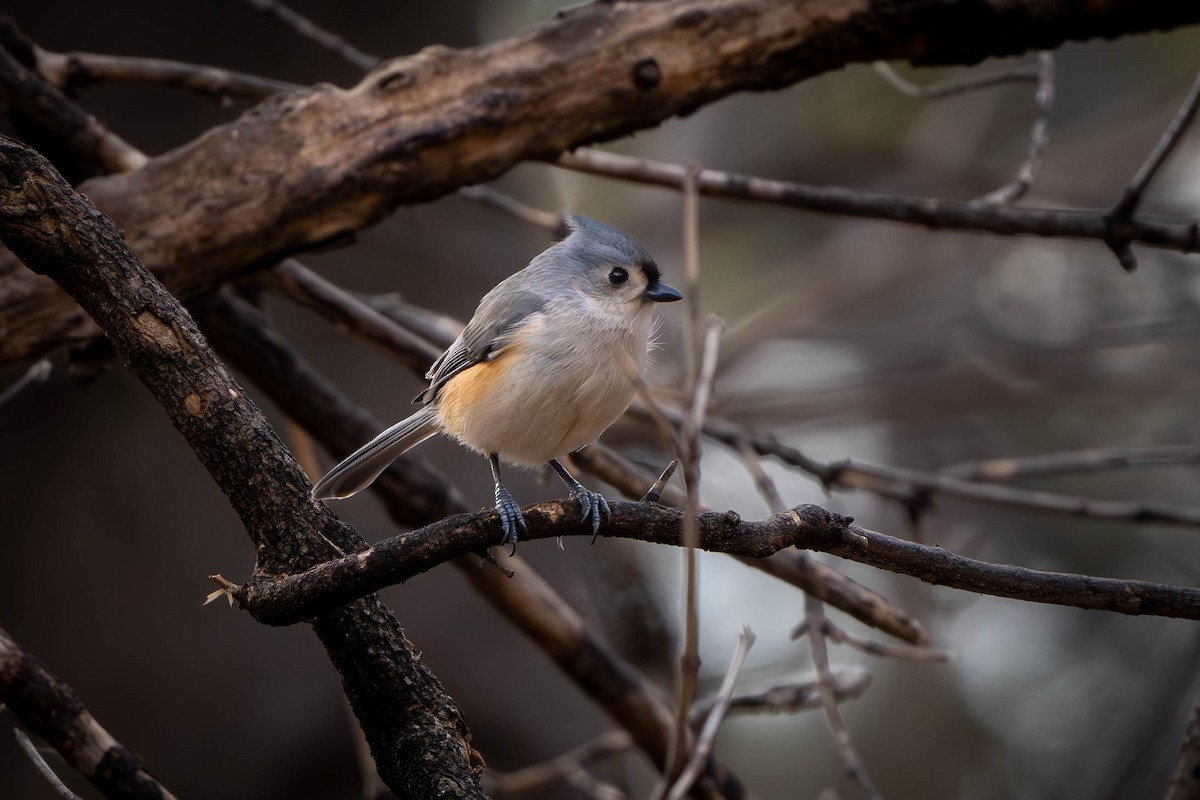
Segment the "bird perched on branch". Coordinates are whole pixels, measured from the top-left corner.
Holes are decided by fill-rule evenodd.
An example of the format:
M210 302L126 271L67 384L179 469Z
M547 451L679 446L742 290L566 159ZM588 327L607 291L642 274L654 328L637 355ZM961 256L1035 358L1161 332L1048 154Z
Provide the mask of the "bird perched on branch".
M563 220L566 236L485 295L464 331L426 373L430 384L416 399L424 408L379 434L318 481L311 494L318 499L346 498L367 487L397 456L437 433L446 433L489 459L495 486L495 500L505 543L514 545L526 524L520 508L501 480L500 461L524 466L549 463L581 505L583 520L590 520L595 535L609 508L603 496L582 486L557 459L595 441L629 406L644 368L651 341L653 304L681 300L679 291L662 282L657 264L640 245L615 229L582 216L568 215Z

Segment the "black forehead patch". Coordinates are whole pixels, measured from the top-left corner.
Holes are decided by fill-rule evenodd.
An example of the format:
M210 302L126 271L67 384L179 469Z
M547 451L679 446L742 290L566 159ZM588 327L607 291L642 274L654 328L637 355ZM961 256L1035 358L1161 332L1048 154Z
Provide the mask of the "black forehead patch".
M645 276L648 284L653 284L659 282L661 277L660 271L656 263L651 259L648 258L638 263Z

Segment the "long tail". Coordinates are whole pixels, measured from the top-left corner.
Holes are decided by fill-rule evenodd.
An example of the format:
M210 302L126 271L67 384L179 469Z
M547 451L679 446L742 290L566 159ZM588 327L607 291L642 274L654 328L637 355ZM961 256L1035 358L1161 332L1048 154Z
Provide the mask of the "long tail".
M317 499L343 499L351 496L370 485L386 467L400 455L439 431L434 408L426 407L404 420L389 427L334 468L316 483L312 490L312 496Z

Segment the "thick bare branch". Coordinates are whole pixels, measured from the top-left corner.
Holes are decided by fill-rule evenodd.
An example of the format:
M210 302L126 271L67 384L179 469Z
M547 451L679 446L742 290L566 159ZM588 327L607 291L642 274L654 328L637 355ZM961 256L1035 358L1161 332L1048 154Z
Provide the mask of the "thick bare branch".
M856 61L907 59L920 63L973 63L984 57L1055 46L1064 41L1174 27L1200 21L1200 5L1162 0L1116 0L1084 9L1067 0L1026 3L978 0L967 13L940 0L869 2L861 0L666 0L656 3L604 2L567 9L528 33L487 46L462 50L435 47L382 64L350 91L327 86L274 97L241 118L128 174L89 180L84 191L126 231L131 246L177 295L187 297L253 265L267 264L372 224L398 205L433 199L462 186L491 180L524 159L554 159L567 149L648 128L737 91L775 89ZM0 364L42 353L67 337L72 303L18 271L0 281L0 330L23 332L0 340ZM1141 224L1134 238L1151 244L1183 237L1194 248L1199 235L1185 226ZM28 296L57 313L43 315L32 329L12 319ZM1063 214L1064 232L1091 233L1092 216ZM909 208L936 225L940 215Z
M129 250L113 223L69 187L42 157L13 141L0 138L0 238L31 267L52 277L94 317L129 366L155 396L228 498L257 547L256 572L275 574L300 569L340 552L353 552L366 546L356 532L308 497L308 480L259 412L214 355L188 315ZM385 781L400 797L430 797L442 793L481 798L479 760L460 712L402 635L399 625L377 598L365 598L346 607L333 609L311 621L338 672Z

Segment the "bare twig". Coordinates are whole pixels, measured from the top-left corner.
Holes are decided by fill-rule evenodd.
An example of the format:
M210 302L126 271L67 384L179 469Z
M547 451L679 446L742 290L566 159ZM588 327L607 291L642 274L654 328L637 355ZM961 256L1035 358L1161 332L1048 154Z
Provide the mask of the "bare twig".
M687 764L669 793L668 800L683 800L692 785L702 772L707 761L711 755L717 734L732 701L738 677L756 637L748 626L744 626L738 640L732 660L718 693L717 698L706 717Z
M956 464L941 470L942 474L969 481L1004 482L1024 478L1137 467L1195 463L1200 461L1200 444L1141 447L1117 447L1097 448L1020 457L1000 458Z
M1162 166L1175 148L1200 107L1200 75L1198 75L1183 103L1146 160L1140 167L1111 213L1114 218L1120 220L1131 220L1135 214L1144 193Z
M1012 83L1036 82L1039 78L1039 70L1031 64L1022 64L1000 71L982 75L972 75L964 79L923 86L915 83L902 76L889 62L877 61L873 65L876 72L893 88L906 96L918 99L937 99L964 94L1001 85Z
M372 69L380 62L379 58L368 54L356 48L341 37L318 26L307 18L276 0L246 0L247 3L259 11L280 21L294 29L297 33L324 48L332 52L353 65L365 71Z
M950 660L950 655L947 651L926 647L906 647L877 642L848 632L824 616L823 621L823 632L826 638L840 644L846 644L867 654L917 662L940 663ZM811 620L806 618L790 635L794 640L810 632Z
M929 634L918 621L885 598L814 559L807 552L779 552L769 559L751 559L733 556L741 563L816 596L863 622L913 644L929 642ZM639 467L605 446L597 443L575 454L573 458L582 468L620 490L628 498L639 498L650 484L651 478ZM681 508L685 501L685 494L673 485L662 488L661 503Z
M1200 699L1196 700L1181 742L1178 757L1168 785L1166 800L1196 800L1200 795Z
M399 357L404 364L418 374L423 374L442 352L442 348L415 334L344 290L313 272L294 259L287 259L276 266L274 273L278 279L278 287L292 300L316 312L340 328L351 332L363 339L382 348L389 355Z
M868 491L906 504L919 513L939 494L960 499L1082 518L1126 521L1188 527L1200 527L1200 510L1158 503L1094 500L1086 498L998 485L987 485L946 474L939 474L848 461L824 462L812 458L768 434L757 434L729 421L710 418L705 423L705 435L724 444L738 453L747 442L759 455L775 457L783 463L808 473L827 487ZM665 408L660 411L675 425L682 425L683 414L677 410ZM645 410L635 404L631 413L645 414Z
M43 358L33 364L15 381L0 392L0 406L9 401L27 387L35 383L45 382L51 374L52 366L49 359Z
M531 224L552 231L556 230L562 221L561 215L539 209L523 203L488 186L478 185L461 188L458 195L502 211Z
M19 729L14 729L15 736L19 744L35 766L61 797L67 800L82 800L78 795L71 791L52 769L27 735Z
M676 701L675 733L672 740L671 757L657 796L666 798L674 780L687 761L688 714L697 689L699 668L699 628L697 604L698 581L695 549L699 539L699 527L700 433L715 379L718 349L723 323L713 316L702 333L699 324L700 294L700 276L698 198L695 185L696 168L691 168L685 178L683 201L683 230L687 313L685 318L686 366L686 393L692 400L679 442L685 492L683 531L683 638Z
M1151 153L1130 182L1116 205L1104 219L1113 232L1105 240L1116 256L1122 267L1130 272L1138 265L1129 245L1136 239L1132 233L1132 224L1143 195L1161 167L1173 151L1200 107L1200 75L1198 75L1183 103Z
M0 100L21 110L85 160L101 164L107 171L120 172L136 169L147 162L146 156L64 96L32 69L21 63L7 48L0 46Z
M521 794L555 781L566 779L574 773L584 771L593 763L626 753L634 744L625 731L611 731L553 759L506 774L490 772L485 775L485 787L494 800Z
M793 713L820 708L822 704L820 688L815 676L811 679L775 685L762 689L750 690L734 695L730 705L730 713ZM849 665L831 665L831 682L835 697L839 703L860 697L870 684L870 673L862 667ZM691 720L693 725L701 724L716 698L711 698L700 702L694 706Z
M810 596L805 596L805 616L808 629L812 659L817 675L819 688L826 719L847 773L862 789L869 799L878 800L882 797L876 789L862 760L854 746L839 709L829 662L825 636L824 603Z
M1031 127L1027 154L1012 181L973 202L973 204L988 205L994 204L1007 205L1023 197L1032 185L1044 151L1049 140L1049 117L1052 111L1055 97L1055 59L1052 53L1044 51L1038 54L1037 85L1035 96L1037 114Z
M35 48L38 72L58 89L73 89L101 83L132 83L177 86L223 99L230 98L259 101L277 93L299 90L301 86L283 81L228 70L216 67L161 59L80 52L59 53Z
M868 193L835 186L817 186L705 169L698 177L698 190L702 195L769 203L827 213L916 225L935 230L954 230L990 233L1003 236L1031 236L1116 241L1105 212L1004 206L980 206L930 197ZM556 165L576 171L680 190L686 169L682 166L584 148L559 156ZM1176 223L1141 219L1131 220L1121 234L1133 242L1190 253L1200 251L1200 222Z

